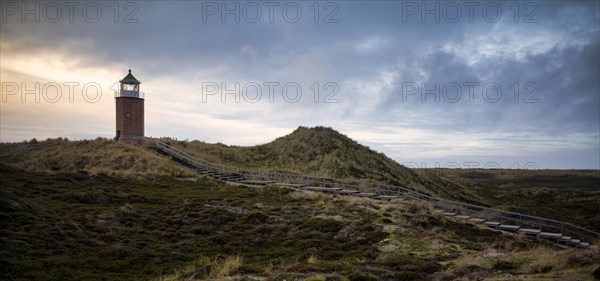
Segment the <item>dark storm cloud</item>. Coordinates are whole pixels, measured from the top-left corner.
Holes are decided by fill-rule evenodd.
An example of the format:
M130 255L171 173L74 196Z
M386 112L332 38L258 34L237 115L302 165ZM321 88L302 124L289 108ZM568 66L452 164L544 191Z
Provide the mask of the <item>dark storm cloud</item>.
M412 67L426 69L425 77L420 79L409 74L400 75L409 79L398 79L393 92L381 107L387 110L397 108L412 111L425 110L429 112L436 112L436 116L444 116L448 120L455 120L452 125L436 126L435 130L453 130L457 128L485 130L497 128L516 131L545 131L551 133L560 133L597 131L600 116L598 79L600 75L598 61L598 34L594 33L588 44L563 48L555 47L543 54L527 56L518 60L493 59L475 66L467 65L464 61L452 54L442 51L434 52L423 59L421 65ZM423 94L407 95L402 83L414 83L420 88L423 82L430 90L439 82L440 88L454 82L461 86L462 97L457 100L454 88L448 88L447 92L441 91L438 103L434 94L425 95L425 102L422 98ZM501 86L502 96L496 101L494 88L490 88L489 101L483 97L483 86L487 83L496 83ZM475 82L481 85L476 87L473 101L468 95L468 87L464 86L464 82ZM515 101L515 83L519 83L519 93ZM528 82L534 82L534 87L524 88ZM404 90L406 100L401 99ZM444 92L448 98L444 100Z
M340 10L336 15L338 24L314 23L307 4L302 3L304 13L302 20L297 23L290 23L283 20L277 11L274 23L233 23L230 17L226 23L222 23L219 16L211 16L203 23L201 2L185 2L169 3L158 1L141 2L136 2L140 11L135 17L140 23L113 23L109 3L101 1L104 13L99 23L89 23L76 16L74 24L64 20L54 24L19 23L19 17L8 17L13 21L3 26L3 40L16 43L16 48L23 52L49 50L58 50L95 58L99 64L115 61L141 62L158 74L190 68L203 68L215 64L244 65L244 60L240 56L240 50L245 44L253 47L262 63L267 63L271 55L291 51L300 54L345 43L357 43L373 35L378 35L393 41L387 53L357 56L349 50L344 50L338 55L330 50L326 55L336 62L342 69L364 73L364 62L379 63L389 60L391 56L403 56L412 49L421 47L429 41L461 36L463 27L468 23L447 25L425 25L412 21L404 23L399 20L400 3L384 2L379 5L368 5L364 2L339 3ZM87 40L92 41L90 45L76 44ZM382 16L373 17L374 13Z

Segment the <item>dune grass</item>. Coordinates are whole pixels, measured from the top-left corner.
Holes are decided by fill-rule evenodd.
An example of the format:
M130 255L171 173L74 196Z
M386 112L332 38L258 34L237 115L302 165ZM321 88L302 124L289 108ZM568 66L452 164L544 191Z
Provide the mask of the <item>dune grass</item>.
M138 147L101 138L93 140L72 141L62 138L44 140L19 143L0 143L0 162L7 164L20 169L32 172L69 173L84 173L94 175L101 174L138 176L142 177L156 175L181 176L195 176L194 172L184 168L165 158L161 157L147 149L147 146Z
M203 280L208 279L213 280L217 280L229 277L236 272L236 270L242 266L243 262L243 258L239 255L232 256L227 256L223 257L219 256L213 258L205 257L200 257L183 268L177 269L172 273L162 275L154 279L156 281L174 281L197 280Z
M248 147L234 146L229 146L222 144L211 144L199 141L179 141L167 138L160 139L173 146L199 158L240 168L328 177L380 182L403 186L428 194L441 196L474 203L478 202L470 194L464 193L464 189L455 182L432 176L428 177L422 176L404 166L399 164L384 154L375 151L330 128L324 127L316 127L312 128L300 127L291 133L266 144Z

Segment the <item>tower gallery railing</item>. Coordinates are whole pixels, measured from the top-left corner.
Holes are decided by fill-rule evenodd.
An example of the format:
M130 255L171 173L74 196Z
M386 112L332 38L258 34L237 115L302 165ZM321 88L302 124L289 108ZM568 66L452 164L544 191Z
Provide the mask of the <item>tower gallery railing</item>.
M141 91L134 91L122 90L120 91L114 91L114 97L117 98L123 98L121 97L132 98L145 99L145 93Z
M409 199L426 201L439 208L450 210L459 214L469 215L486 219L495 219L502 223L509 222L520 227L540 230L557 232L563 235L569 235L575 238L584 238L592 240L600 238L600 233L569 223L557 220L487 207L435 197L418 192L402 186L393 185L355 180L310 176L294 174L240 169L199 159L187 153L177 149L159 140L156 140L156 148L199 169L220 174L236 174L248 179L278 182L278 183L301 184L326 187L335 187L366 192L371 192L383 195L400 196Z

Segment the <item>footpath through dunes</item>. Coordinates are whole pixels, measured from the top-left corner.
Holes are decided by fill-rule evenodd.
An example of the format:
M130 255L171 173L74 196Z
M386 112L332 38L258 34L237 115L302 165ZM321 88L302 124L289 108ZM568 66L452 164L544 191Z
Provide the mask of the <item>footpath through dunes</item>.
M387 200L402 199L396 203L407 203L413 200L425 201L429 204L436 207L438 212L445 216L479 223L485 226L508 232L514 232L549 239L559 244L581 248L586 248L590 246L590 241L594 241L600 238L600 233L595 232L569 223L552 219L480 206L427 195L402 186L342 179L310 176L286 173L266 172L240 169L199 159L183 151L177 149L161 141L156 140L156 151L169 157L184 166L193 169L202 174L225 181L243 185L276 186L308 191L329 193L344 196L370 198L380 200Z
M401 199L383 200L303 190L300 186L288 188L268 185L239 185L229 177L227 181L213 179L226 175L199 176L196 172L150 150L156 143L149 141L146 147L135 147L101 139L84 141L52 140L0 145L0 280L183 280L200 279L257 280L444 280L505 279L509 273L511 277L544 280L589 280L600 263L598 244L583 249L558 245L536 236L511 234L462 217L458 214L435 212L428 203L418 200L403 203Z
M480 198L486 203L497 208L523 213L553 218L570 222L600 233L600 170L547 170L543 169L537 170L495 169L415 169L414 171L423 175L436 174L460 183L469 188L471 193L478 193Z
M377 182L404 186L423 193L460 201L480 204L484 201L475 193L471 193L462 185L435 175L421 175L400 164L383 154L375 151L330 128L322 127L307 128L300 127L291 133L266 144L246 147L217 144L211 144L199 141L178 141L166 138L160 140L195 157L215 163L219 163L238 168L265 171L302 174L306 175Z
M473 180L459 175L471 176L474 170L462 170L410 169L330 128L318 127L312 128L300 127L291 133L266 144L246 147L211 144L199 141L179 141L167 138L159 139L166 143L201 159L230 166L239 169L276 172L365 181L403 186L428 195L477 205L567 221L600 233L600 210L598 206L600 175L592 176L587 171L574 171L566 178L563 171L502 170L498 171L482 170L480 174L485 173L487 180ZM525 172L531 174L532 178L524 176ZM533 180L542 176L544 181Z

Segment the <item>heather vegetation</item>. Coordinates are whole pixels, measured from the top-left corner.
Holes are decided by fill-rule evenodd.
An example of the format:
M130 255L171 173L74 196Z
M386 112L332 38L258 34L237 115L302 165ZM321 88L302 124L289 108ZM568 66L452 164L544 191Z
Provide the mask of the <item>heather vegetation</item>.
M600 261L597 246L584 250L558 247L545 240L508 234L439 215L426 203L407 203L330 195L273 187L250 187L227 184L203 177L187 180L163 176L148 179L131 177L127 175L92 175L20 172L3 165L0 198L1 217L0 280L317 280L447 280L487 278L532 278L562 280L566 278L591 279L591 273Z
M586 249L566 248L538 238L502 232L463 220L443 216L426 202L385 201L310 192L271 186L257 187L226 183L197 174L154 152L150 141L140 148L104 139L72 141L61 138L0 145L0 280L484 280L591 280L600 273L599 242ZM593 185L594 173L569 172L569 180L578 183L571 192L571 202L582 205L577 208L555 199L562 198L561 187L548 179L546 189L554 192L552 196L526 192L539 189L539 177L552 179L556 172L540 172L537 180L530 178L525 182L503 177L473 176L408 169L330 129L324 128L300 128L293 133L264 145L253 147L232 147L219 144L165 140L178 147L207 160L251 169L301 173L334 177L363 179L404 185L427 193L514 208L519 205L526 211L545 203L575 210L567 220L582 220L596 208L589 193L597 190ZM502 190L520 191L513 196ZM538 208L543 212L552 212L549 208ZM498 188L493 192L486 192L486 188Z
M455 181L465 187L483 203L497 208L553 218L576 224L600 233L600 179L600 170L528 170L444 169L420 169L415 171L425 177L436 176Z

